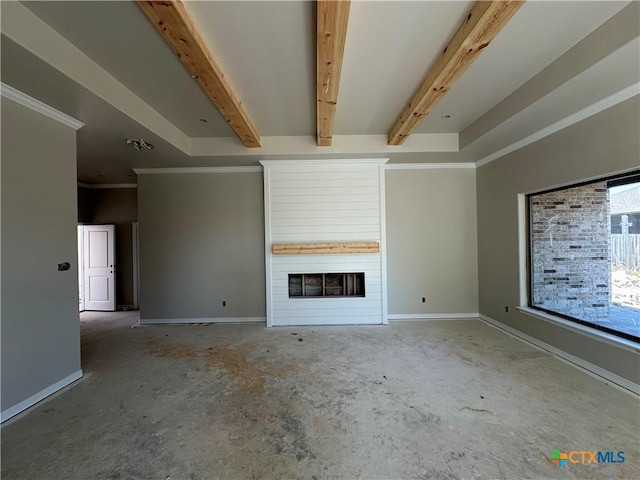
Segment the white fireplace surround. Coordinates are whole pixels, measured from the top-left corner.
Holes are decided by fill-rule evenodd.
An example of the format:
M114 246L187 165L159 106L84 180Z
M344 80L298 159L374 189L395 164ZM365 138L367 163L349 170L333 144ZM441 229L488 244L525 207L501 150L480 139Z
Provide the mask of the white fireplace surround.
M386 281L385 206L384 166L388 159L351 159L347 160L290 160L260 161L264 169L266 286L267 312L267 326L382 324L388 324ZM348 297L290 298L288 290L288 274L365 272L365 297ZM341 242L378 242L380 247L377 253L349 253L273 255L272 244L337 243Z

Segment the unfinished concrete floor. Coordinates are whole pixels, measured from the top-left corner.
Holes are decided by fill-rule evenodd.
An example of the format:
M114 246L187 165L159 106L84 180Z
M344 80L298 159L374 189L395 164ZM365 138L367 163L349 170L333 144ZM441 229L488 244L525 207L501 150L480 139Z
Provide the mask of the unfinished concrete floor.
M2 479L107 479L324 478L413 478L436 479L477 478L640 478L639 400L477 320L396 323L388 327L316 327L267 329L262 325L191 325L130 328L138 319L132 314L84 314L82 328L83 381L2 429ZM626 460L623 464L567 465L561 468L548 461L554 450L624 450Z

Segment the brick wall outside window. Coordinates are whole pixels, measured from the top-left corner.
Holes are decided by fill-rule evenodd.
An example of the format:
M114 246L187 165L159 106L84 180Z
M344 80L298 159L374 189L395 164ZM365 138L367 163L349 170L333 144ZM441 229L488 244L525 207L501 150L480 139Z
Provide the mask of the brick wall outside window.
M610 222L607 181L586 185L530 197L531 229L532 279L533 305L545 309L588 321L609 319L611 273L610 268Z

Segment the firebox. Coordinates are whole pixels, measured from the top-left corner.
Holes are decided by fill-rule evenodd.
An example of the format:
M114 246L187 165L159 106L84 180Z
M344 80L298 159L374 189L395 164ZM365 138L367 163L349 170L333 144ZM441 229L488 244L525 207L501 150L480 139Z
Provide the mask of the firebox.
M321 273L289 274L289 297L365 297L365 275L363 271L358 273Z

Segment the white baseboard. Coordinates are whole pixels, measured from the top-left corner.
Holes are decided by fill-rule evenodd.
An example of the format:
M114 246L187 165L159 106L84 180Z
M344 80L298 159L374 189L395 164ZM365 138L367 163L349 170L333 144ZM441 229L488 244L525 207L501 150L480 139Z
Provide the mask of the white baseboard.
M193 324L216 323L266 323L266 317L222 317L218 318L175 318L153 319L140 319L140 325L178 324Z
M479 318L479 313L441 313L439 314L389 314L388 317L389 320L405 320L418 321L422 320L426 321L430 320L459 319L475 319Z
M479 317L482 321L491 326L501 330L510 335L523 341L528 343L537 348L552 354L557 358L574 367L581 369L586 373L600 380L604 380L618 387L627 393L632 393L636 395L640 395L640 385L584 360L581 358L568 353L536 338L526 334L505 324L480 313Z
M0 422L4 422L9 419L29 408L63 388L84 376L82 370L78 370L70 375L31 396L15 405L4 410L0 414Z

